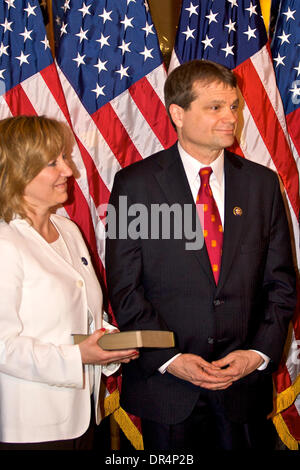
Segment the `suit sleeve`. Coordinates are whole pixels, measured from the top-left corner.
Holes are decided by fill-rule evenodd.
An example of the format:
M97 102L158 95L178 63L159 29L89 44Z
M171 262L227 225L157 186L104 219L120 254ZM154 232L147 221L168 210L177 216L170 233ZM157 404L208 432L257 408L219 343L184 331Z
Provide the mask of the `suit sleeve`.
M293 262L290 239L291 239L286 213L277 176L275 180L272 213L271 212L270 235L265 266L263 283L264 299L264 317L252 342L251 349L255 349L264 353L271 359L270 365L271 369L277 368L281 358L287 335L288 327L296 306L296 281L295 270Z
M150 302L146 299L143 283L143 256L141 242L139 239L135 240L127 236L119 235L124 232L124 227L120 230L119 220L120 216L119 197L124 195L127 199L128 208L131 202L129 195L130 191L126 189L124 182L121 183L121 176L122 172L116 174L114 184L109 202L115 214L116 230L113 236L107 236L106 243L106 268L108 291L110 301L119 327L121 331L130 330L169 330L168 326L155 310ZM140 351L139 365L146 376L150 375L156 371L161 366L179 352L176 348L154 350L144 349ZM130 222L130 218L128 218L127 229Z
M79 347L72 345L57 345L42 342L37 338L26 336L22 334L23 327L21 310L22 302L22 287L25 279L21 255L13 243L1 237L0 242L0 257L1 261L0 280L0 372L9 375L25 380L39 382L55 386L83 388L83 370ZM31 294L35 296L34 288ZM41 311L41 322L43 320Z

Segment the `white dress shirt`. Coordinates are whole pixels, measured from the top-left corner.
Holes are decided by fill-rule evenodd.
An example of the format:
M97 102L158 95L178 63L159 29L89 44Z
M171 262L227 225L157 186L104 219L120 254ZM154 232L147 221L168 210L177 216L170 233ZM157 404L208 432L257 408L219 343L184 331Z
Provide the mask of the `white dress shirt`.
M199 173L201 168L210 166L212 169L212 173L209 180L209 184L218 208L223 228L224 228L224 193L225 195L224 186L224 151L221 152L217 159L213 161L210 165L204 164L192 157L182 148L178 141L178 148L180 155L188 181L193 197L195 204L201 183L201 181Z
M212 168L212 173L209 180L209 184L211 188L220 216L223 228L224 230L224 219L225 197L224 168L224 150L222 150L219 156L210 165L204 164L200 162L188 154L182 147L178 141L178 149L188 181L195 203L201 183L201 181L199 173L200 169L209 166ZM257 370L262 370L266 368L269 362L270 358L259 351L253 350L259 354L264 360L263 364ZM177 354L159 368L160 373L164 373L171 362L181 354Z

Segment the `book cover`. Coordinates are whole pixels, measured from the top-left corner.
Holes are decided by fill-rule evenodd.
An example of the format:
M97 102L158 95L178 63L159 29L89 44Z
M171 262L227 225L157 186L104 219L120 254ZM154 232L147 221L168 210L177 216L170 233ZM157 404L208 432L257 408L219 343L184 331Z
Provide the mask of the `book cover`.
M128 349L144 347L153 348L169 348L175 345L174 335L171 331L149 330L138 330L134 331L130 331L113 333L104 334L98 341L99 346L103 349L108 350ZM89 336L87 335L73 335L74 340L74 344L78 344Z

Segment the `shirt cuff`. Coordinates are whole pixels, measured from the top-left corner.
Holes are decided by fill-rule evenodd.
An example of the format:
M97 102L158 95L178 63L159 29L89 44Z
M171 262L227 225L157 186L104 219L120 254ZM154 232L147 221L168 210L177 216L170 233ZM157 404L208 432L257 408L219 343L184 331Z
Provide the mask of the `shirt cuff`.
M257 353L261 356L264 361L257 369L258 370L265 370L267 367L270 361L270 358L266 355L259 351L252 349L250 350L253 351Z
M175 358L181 355L181 353L178 353L165 363L158 369L160 373L164 374L165 373L167 368L169 364L173 362Z

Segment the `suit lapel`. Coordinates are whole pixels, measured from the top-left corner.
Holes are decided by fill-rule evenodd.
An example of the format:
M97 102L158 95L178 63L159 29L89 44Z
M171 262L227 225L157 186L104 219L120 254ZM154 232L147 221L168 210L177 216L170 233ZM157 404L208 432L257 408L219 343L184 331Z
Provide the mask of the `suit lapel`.
M162 155L162 157L159 163L160 168L155 175L158 182L165 195L167 201L170 206L173 204L180 204L184 210L184 204L188 204L192 206L196 216L196 207L184 169L177 147L177 143ZM212 283L215 283L207 251L204 242L202 250L186 250L187 256L196 256L202 268ZM185 244L190 241L183 236L183 243Z
M232 154L225 150L224 161L225 185L225 221L222 256L221 269L220 276L217 288L217 294L221 290L228 275L237 250L239 246L245 217L247 213L248 197L249 188L247 174L240 171L244 164Z

